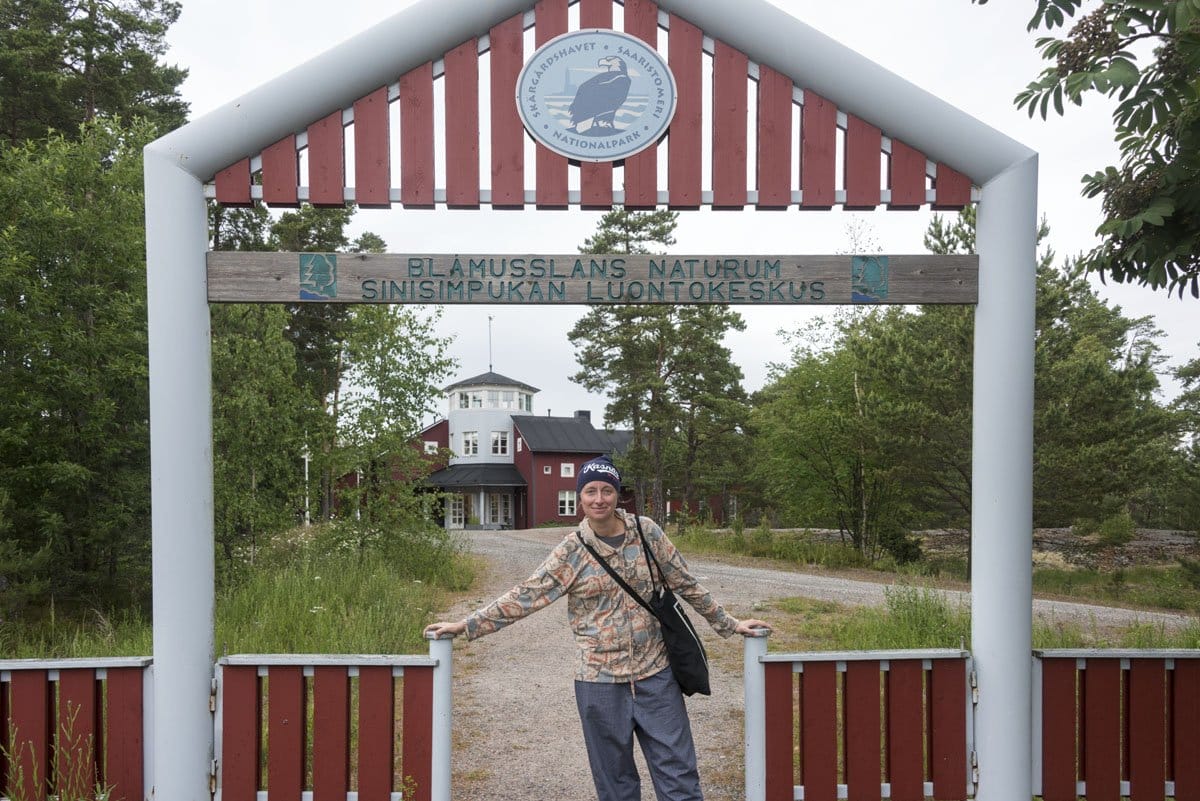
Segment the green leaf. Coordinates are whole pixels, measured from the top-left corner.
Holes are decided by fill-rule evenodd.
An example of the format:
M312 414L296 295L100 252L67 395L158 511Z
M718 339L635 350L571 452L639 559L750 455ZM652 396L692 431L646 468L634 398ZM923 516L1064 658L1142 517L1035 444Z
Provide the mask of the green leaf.
M1124 58L1115 58L1110 61L1108 68L1103 73L1110 82L1123 86L1135 84L1140 77L1140 72L1134 63Z

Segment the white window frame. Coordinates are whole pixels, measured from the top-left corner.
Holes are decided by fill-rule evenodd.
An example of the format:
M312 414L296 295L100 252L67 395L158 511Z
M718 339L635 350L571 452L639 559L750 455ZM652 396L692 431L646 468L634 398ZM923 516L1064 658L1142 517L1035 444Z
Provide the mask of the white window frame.
M509 432L505 431L491 431L491 454L495 456L508 456L510 452L509 449Z
M489 521L493 523L506 524L512 524L512 500L510 495L506 493L489 493Z
M448 508L447 513L447 526L450 528L462 528L465 524L465 506L464 497L460 494L456 493L449 495L447 503Z
M437 454L439 446L437 441L425 440L424 443L424 453L428 455Z
M523 437L516 437L516 452L522 452L523 448Z
M552 473L552 468L550 465L547 465L543 466L543 474L547 475L551 475Z
M560 490L558 494L558 513L560 517L573 517L576 513L576 493L571 490Z
M465 431L462 435L462 455L467 456L474 456L478 455L478 431Z
M560 476L564 478L571 478L575 476L575 466L573 462L560 463Z
M470 394L466 392L458 392L458 403L457 408L466 409L470 407Z

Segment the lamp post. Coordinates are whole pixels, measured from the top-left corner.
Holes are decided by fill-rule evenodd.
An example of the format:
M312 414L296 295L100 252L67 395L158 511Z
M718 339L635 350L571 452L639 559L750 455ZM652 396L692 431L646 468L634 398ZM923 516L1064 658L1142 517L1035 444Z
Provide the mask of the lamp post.
M306 440L302 452L304 471L304 526L307 527L311 525L310 510L309 485L309 475L310 453Z

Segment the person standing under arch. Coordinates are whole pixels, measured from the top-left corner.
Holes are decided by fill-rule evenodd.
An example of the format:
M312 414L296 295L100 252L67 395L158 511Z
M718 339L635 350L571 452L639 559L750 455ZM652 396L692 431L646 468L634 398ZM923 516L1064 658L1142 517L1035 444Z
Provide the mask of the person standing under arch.
M635 517L619 507L620 474L610 460L602 456L584 463L577 475L577 494L584 516L577 528L559 543L532 575L490 603L457 622L437 622L425 628L427 637L466 635L469 641L499 630L567 596L568 616L577 646L575 693L590 766L599 801L640 801L640 779L632 751L635 737L643 750L658 801L702 801L702 796L691 729L682 691L672 674L659 622L599 565L584 544L590 545L642 598L649 598L654 585ZM668 588L689 603L721 636L751 636L771 629L766 622L751 618L740 620L730 615L689 571L683 558L658 524L643 516L640 527Z

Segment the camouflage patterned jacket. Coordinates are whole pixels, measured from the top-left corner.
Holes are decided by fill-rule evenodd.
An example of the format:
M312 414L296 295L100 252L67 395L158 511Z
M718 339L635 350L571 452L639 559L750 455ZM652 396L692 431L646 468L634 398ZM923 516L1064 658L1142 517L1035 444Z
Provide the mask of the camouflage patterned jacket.
M646 678L669 666L659 624L645 608L627 594L590 555L572 530L531 575L488 606L474 612L466 620L468 641L491 633L529 615L566 595L568 617L578 648L576 680L605 683L629 682ZM739 621L727 613L688 570L684 559L659 526L650 519L642 517L643 530L652 551L662 569L668 586L700 613L719 634L725 637L732 635ZM650 572L632 516L619 510L626 523L624 546L612 548L594 535L585 518L578 527L585 541L620 574L631 587L648 600L651 593Z

